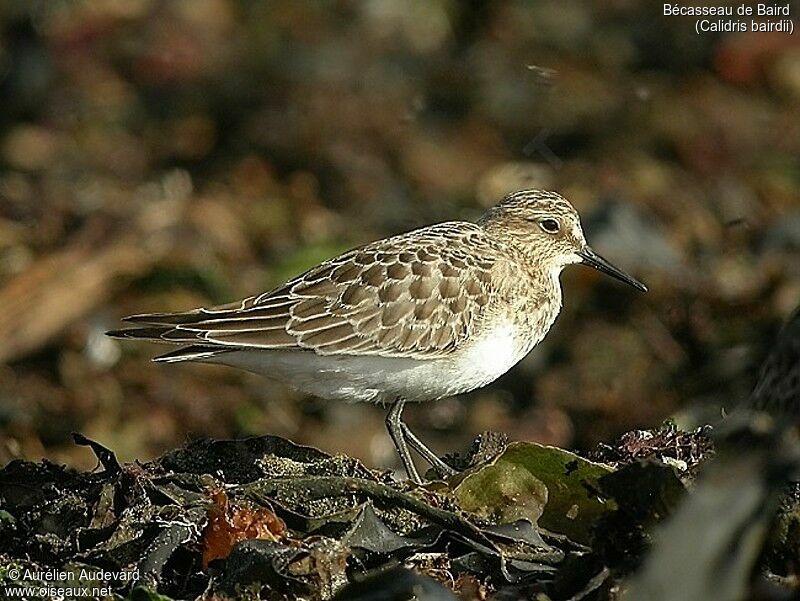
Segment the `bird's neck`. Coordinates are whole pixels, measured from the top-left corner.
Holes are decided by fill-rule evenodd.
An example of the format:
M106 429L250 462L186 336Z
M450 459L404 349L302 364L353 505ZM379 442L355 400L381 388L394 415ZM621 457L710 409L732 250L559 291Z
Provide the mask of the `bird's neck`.
M517 322L525 337L523 345L528 350L539 343L553 325L561 309L562 303L562 294L559 276L562 268L542 269L541 265L526 263L523 272L518 274L511 291L512 318Z

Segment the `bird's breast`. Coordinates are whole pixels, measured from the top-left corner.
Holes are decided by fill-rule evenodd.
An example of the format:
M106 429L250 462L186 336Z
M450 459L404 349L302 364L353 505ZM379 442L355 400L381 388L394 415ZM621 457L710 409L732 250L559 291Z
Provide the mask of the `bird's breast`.
M481 387L493 381L508 371L528 353L533 345L528 343L528 336L520 330L519 325L510 320L495 325L488 329L484 333L455 356L453 360L457 366L455 370L460 381L461 387L465 391Z

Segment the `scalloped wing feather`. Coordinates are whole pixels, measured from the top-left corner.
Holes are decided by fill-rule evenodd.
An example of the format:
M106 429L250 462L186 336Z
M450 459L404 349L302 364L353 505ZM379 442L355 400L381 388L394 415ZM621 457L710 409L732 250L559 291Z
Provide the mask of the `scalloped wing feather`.
M183 313L134 316L128 320L150 325L139 336L126 329L126 335L175 343L198 344L224 349L307 349L323 355L368 355L433 358L450 354L467 339L468 332L478 325L497 292L492 273L509 266L502 253L478 225L458 222L440 224L377 242L349 251L310 270L274 290L233 304Z

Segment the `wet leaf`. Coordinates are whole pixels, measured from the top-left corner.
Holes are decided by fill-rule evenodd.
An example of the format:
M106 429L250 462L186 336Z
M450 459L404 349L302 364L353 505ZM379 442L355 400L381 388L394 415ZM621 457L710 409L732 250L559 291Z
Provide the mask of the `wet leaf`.
M388 601L398 599L415 599L419 601L456 601L457 597L432 578L398 567L389 570L377 571L360 580L345 587L335 596L333 601Z
M600 516L615 508L599 497L599 479L613 471L609 467L589 461L565 450L527 442L517 442L509 445L506 450L491 463L464 479L454 491L463 509L492 518L509 521L525 518L549 530L564 534L576 541L585 544L589 542L591 528Z
M166 565L181 545L188 543L193 539L196 529L192 523L187 521L174 521L166 525L158 534L145 551L137 564L137 568L141 574L141 582L155 586L161 581L163 572ZM187 511L185 517L189 519L190 515Z
M391 554L403 550L411 550L415 551L430 546L438 540L442 532L441 528L425 528L413 535L400 535L391 530L377 515L371 503L365 503L354 522L352 527L341 540L347 545L375 553Z
M295 594L307 592L308 583L302 579L294 576L288 571L288 567L299 558L307 553L306 550L267 540L240 540L225 561L225 566L219 588L237 598L235 594L237 589L255 583L274 587L283 591L293 590Z
M533 523L525 519L516 520L516 521L493 526L483 527L484 532L489 533L496 539L500 540L505 539L510 542L515 543L524 543L536 547L546 549L552 549L552 547L545 542Z
M503 524L522 519L537 523L547 502L548 492L547 487L524 466L498 458L495 464L489 465L466 477L454 491L462 509L497 523Z

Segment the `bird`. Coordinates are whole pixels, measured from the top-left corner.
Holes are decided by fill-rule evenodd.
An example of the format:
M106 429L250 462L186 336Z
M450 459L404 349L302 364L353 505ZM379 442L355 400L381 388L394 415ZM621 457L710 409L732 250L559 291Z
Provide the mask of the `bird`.
M152 360L163 363L202 362L236 367L283 382L307 394L330 400L389 404L386 427L410 480L423 482L411 455L412 448L444 478L456 471L427 447L401 419L405 404L438 400L479 389L500 377L527 355L550 331L562 307L561 271L568 265L582 263L646 293L646 286L596 253L587 243L577 210L560 193L543 190L522 190L510 193L475 221L448 221L362 245L323 262L271 290L230 304L175 313L138 314L123 319L137 325L106 333L115 338L146 340L182 346Z

